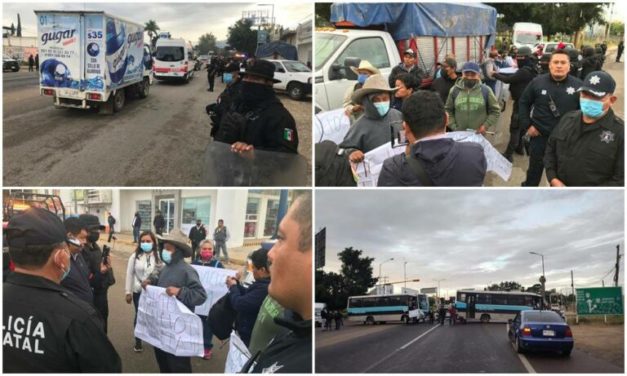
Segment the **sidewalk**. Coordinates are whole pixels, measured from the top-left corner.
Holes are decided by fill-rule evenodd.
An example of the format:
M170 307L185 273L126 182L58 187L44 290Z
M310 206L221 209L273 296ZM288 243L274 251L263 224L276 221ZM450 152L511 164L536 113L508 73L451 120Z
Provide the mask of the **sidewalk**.
M116 240L112 239L111 244L107 242L109 234L103 231L98 242L101 247L104 245L108 245L111 249L112 254L120 257L127 258L134 252L138 245L133 243L133 238L132 233L124 232L114 234ZM246 247L236 247L228 248L229 259L229 263L224 263L226 268L235 269L245 265L249 253L259 248L258 246L248 246ZM189 263L191 263L191 259L189 258L184 259Z

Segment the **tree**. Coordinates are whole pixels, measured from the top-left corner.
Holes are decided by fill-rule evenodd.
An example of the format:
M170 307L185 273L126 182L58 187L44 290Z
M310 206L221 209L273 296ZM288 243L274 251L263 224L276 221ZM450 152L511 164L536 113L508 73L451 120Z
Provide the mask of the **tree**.
M330 21L331 7L331 3L321 3L315 2L315 27L327 27L331 25Z
M150 37L152 47L154 48L156 44L158 37L157 33L160 29L160 28L154 20L150 20L144 24L144 30L148 33L149 39Z
M374 259L369 257L361 257L363 252L349 247L338 254L342 264L341 273L326 273L320 270L316 271L316 289L315 298L317 302L323 302L327 304L330 309L344 309L347 305L348 296L361 295L365 295L369 288L373 287L376 283L377 279L372 277L372 263Z
M610 36L623 36L625 26L623 22L617 21L615 21L610 24Z
M514 281L504 281L497 284L492 284L492 285L485 288L486 291L524 291L524 288L518 283Z
M22 37L22 33L21 18L19 12L17 15L18 20L17 29L17 37Z
M249 19L240 19L232 26L228 27L228 36L227 43L231 46L239 51L248 53L250 55L255 53L257 45L257 30L252 30L253 21Z
M216 38L212 33L208 33L203 35L199 38L198 45L198 53L201 55L208 54L210 50L211 51L215 51L216 45Z
M540 294L541 296L542 290L542 285L539 283L537 283L532 286L527 288L526 291L527 292Z

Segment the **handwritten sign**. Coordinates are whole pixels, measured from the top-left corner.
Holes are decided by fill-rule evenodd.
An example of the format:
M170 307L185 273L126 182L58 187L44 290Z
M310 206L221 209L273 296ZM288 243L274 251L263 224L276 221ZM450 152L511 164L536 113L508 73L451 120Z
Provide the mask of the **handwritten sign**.
M345 136L348 132L350 127L350 120L345 114L343 109L321 112L315 115L314 140L319 143L325 140L330 140L339 145L343 141Z
M198 272L201 283L207 294L207 298L204 304L195 307L194 313L201 315L207 316L211 307L223 296L228 292L226 284L226 279L228 276L235 277L236 271L234 270L217 268L205 266L193 265L191 266Z
M135 337L139 338L164 351L177 356L195 356L202 357L204 353L203 329L201 319L173 296L168 296L165 292L165 288L153 286L147 286L146 290L142 291L138 307L137 322L134 333Z
M237 334L232 330L229 346L229 351L227 357L224 373L231 374L235 373L239 373L251 357L250 353L246 346Z
M357 178L357 185L361 187L376 186L383 164L384 160L405 152L405 147L398 147L392 148L391 143L387 143L366 153L363 162L353 166L353 171ZM485 137L472 131L458 131L456 132L448 132L443 137L452 139L458 142L472 142L480 144L483 148L487 164L487 171L492 171L505 181L509 180L512 170L512 164L499 153L490 143Z

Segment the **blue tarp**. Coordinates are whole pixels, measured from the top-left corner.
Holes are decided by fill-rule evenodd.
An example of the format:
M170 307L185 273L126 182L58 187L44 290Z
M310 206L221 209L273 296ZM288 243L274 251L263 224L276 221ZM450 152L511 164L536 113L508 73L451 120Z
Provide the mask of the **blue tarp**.
M298 60L298 55L296 47L292 45L282 41L275 41L258 46L255 55L258 58L264 58L273 57L274 53L278 53L283 59L290 60Z
M331 7L331 23L347 21L358 27L366 27L383 26L385 30L389 32L395 40L404 40L420 36L454 37L496 35L497 10L493 7L477 3L372 3L334 3Z

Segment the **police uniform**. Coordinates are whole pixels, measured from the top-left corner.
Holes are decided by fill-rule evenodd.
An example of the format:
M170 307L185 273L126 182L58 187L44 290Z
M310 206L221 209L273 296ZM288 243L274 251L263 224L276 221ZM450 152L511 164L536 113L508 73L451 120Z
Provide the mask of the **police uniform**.
M532 80L523 93L519 101L519 122L524 130L531 124L539 131L540 135L531 138L529 150L530 154L526 180L522 186L538 186L540 182L544 168L543 160L548 138L562 116L567 113L579 109L579 98L577 91L582 84L581 80L568 74L562 81L555 81L549 73L538 76Z
M3 286L3 372L37 373L42 372L68 373L73 372L103 373L108 372L121 373L121 361L113 346L104 333L97 313L92 307L58 284L44 277L16 272L9 276ZM9 223L7 230L10 251L15 259L22 246L55 244L65 240L65 230L60 220L53 214L43 209L32 208L13 217Z
M544 161L549 182L556 177L568 186L624 186L624 122L610 109L606 114L593 123L584 123L582 119L582 111L576 111L566 114L549 137ZM585 91L598 97L602 97L614 91L615 83L611 76L604 72L599 71L590 73L580 91Z

